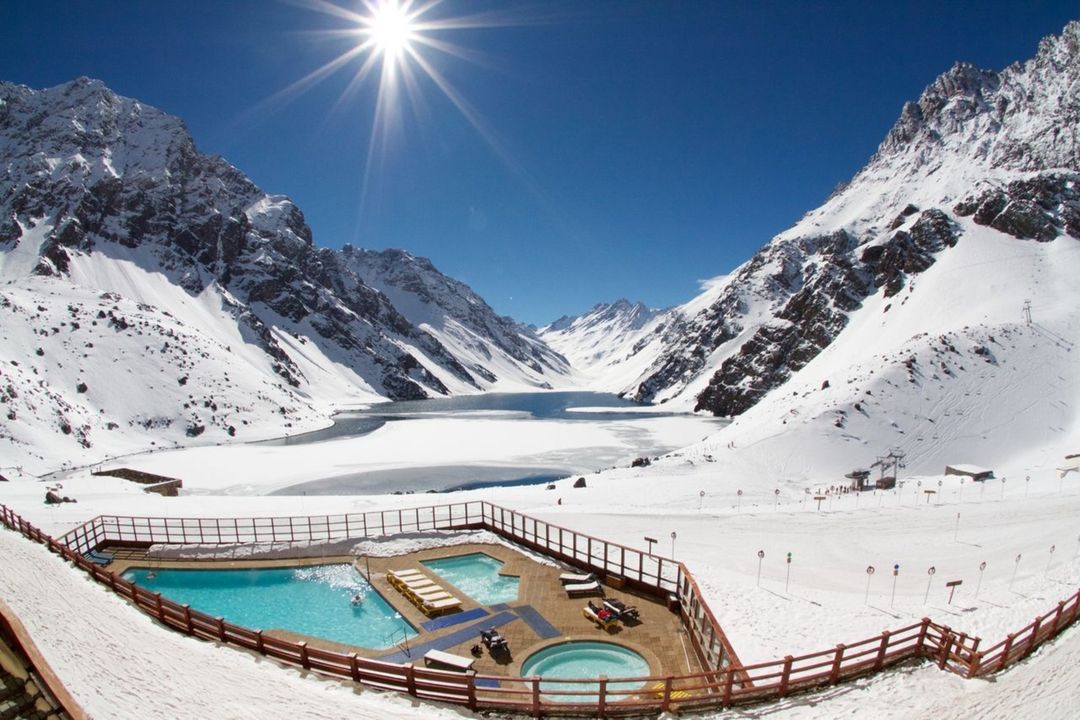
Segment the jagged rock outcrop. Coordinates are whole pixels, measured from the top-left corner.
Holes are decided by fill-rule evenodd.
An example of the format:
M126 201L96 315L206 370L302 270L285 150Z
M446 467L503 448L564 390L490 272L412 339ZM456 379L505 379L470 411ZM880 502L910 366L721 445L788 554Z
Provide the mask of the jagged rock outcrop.
M316 247L302 211L286 197L266 194L222 158L199 153L180 119L109 91L100 81L83 78L43 91L0 82L0 302L6 381L0 439L46 463L49 452L36 438L54 433L64 438L60 453L71 444L88 451L104 438L127 451L159 442L215 441L244 435L249 425L265 436L323 423L337 400L417 399L502 386L550 387L570 371L564 360L524 327L497 315L467 287L440 274L428 261L402 253L386 252L378 274L414 291L408 312L424 308L424 317L406 317L393 302L394 282L385 285L389 294L365 282L354 263L357 252ZM18 354L30 337L49 337L30 364ZM110 382L89 382L89 392L65 391L96 375ZM467 329L468 348L448 328Z
M994 187L962 201L952 208L958 216L970 216L977 224L989 226L1019 239L1052 240L1062 233L1080 239L1080 174L1051 172L1008 183L1004 188Z
M294 388L304 382L303 373L267 326L283 320L297 333L311 333L389 398L412 399L451 392L433 371L436 367L472 390L498 379L495 373L469 357L470 370L440 340L402 315L385 294L363 282L349 264L357 255L316 248L302 212L286 197L267 195L221 157L199 154L181 121L133 100L119 97L98 81L82 78L44 92L6 83L0 85L0 213L0 247L17 248L27 229L46 222L52 227L39 244L34 274L61 276L68 274L73 253L123 256L125 249L135 251L144 268L165 273L195 296L213 284L234 304L237 322L247 326L249 338L273 358L275 371ZM476 308L468 318L477 337L491 340L536 373L567 371L556 354L513 322L482 311L468 287L445 278L443 307L457 294L467 297L459 302ZM407 261L401 255L387 255L385 267ZM422 358L410 354L405 345L421 350ZM429 276L440 274L425 260Z
M565 374L570 369L567 361L535 335L532 330L508 317L498 315L483 299L464 284L439 272L429 260L398 249L371 251L346 245L342 250L343 267L367 285L382 292L407 314L410 322L434 334L445 345L453 348L456 356L462 358L472 372L491 382L496 378L486 366L497 353L510 363L517 365L536 387L552 387L545 376Z
M996 73L961 62L935 80L916 101L905 104L896 123L866 167L790 230L776 237L722 283L699 298L671 311L662 340L648 346L655 355L647 370L624 392L641 401L667 400L694 393L694 408L732 416L746 411L816 357L847 325L849 316L870 296L896 297L910 288L910 279L926 271L965 236L965 219L1021 239L1047 242L1064 235L1079 238L1080 98L1080 22L1071 22L1060 35L1043 40L1034 59Z

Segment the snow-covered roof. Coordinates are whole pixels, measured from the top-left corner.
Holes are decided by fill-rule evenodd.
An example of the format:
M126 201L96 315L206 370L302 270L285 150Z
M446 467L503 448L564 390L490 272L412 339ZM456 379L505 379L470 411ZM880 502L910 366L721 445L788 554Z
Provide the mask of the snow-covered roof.
M947 472L950 469L959 473L974 475L982 475L994 472L991 470L977 465L969 464L951 464L946 467Z

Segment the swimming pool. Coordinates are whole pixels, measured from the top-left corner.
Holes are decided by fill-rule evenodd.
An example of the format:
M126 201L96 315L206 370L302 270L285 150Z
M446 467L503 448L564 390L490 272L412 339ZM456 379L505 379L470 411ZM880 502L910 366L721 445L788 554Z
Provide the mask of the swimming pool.
M364 648L384 649L418 632L397 614L392 608L350 564L337 564L290 568L203 570L134 568L123 573L123 577L172 600L213 616L221 616L234 623L253 629L281 629ZM352 597L359 594L364 598L359 604L352 604Z
M490 605L517 601L518 597L520 578L499 575L503 562L484 553L469 554L424 561L421 564L430 569L482 605Z
M571 641L553 645L536 652L524 661L521 671L522 677L540 676L561 679L596 679L602 675L615 678L644 677L650 674L649 664L643 656L627 647L613 643L590 641ZM540 683L542 690L549 692L564 690L570 692L599 692L599 683L572 683L545 681ZM635 690L643 686L641 682L607 683L608 690ZM561 701L572 702L583 700L581 696L565 695Z

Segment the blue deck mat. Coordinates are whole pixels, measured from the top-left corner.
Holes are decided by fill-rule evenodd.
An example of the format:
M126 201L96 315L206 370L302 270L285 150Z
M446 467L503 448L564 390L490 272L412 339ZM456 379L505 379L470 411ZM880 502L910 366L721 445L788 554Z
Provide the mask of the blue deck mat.
M546 640L561 636L563 634L547 621L536 609L531 606L520 606L514 609L518 616L542 639Z
M410 655L406 655L404 651L398 650L376 658L380 660L396 663L403 663L422 659L424 654L430 649L445 650L471 640L478 641L481 629L488 629L500 626L516 620L520 616L508 611L493 616L487 617L482 621L473 624L442 637L434 640L410 645Z
M483 608L475 608L473 609L436 618L432 620L422 623L421 626L425 631L432 631L462 623L481 617L487 616L489 612Z
M477 678L475 681L475 687L493 688L497 688L501 686L500 681L495 678Z
M489 606L492 611L499 612L509 610L510 608L509 604L505 603L498 603L500 604L491 605Z

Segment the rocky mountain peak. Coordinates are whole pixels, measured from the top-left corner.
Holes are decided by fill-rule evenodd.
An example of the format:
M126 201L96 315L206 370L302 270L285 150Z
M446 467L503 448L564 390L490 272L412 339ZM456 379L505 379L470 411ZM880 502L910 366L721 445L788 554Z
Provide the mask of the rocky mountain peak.
M1080 53L1080 20L1073 20L1066 25L1060 35L1051 35L1041 39L1035 61L1038 64L1048 65L1060 71L1070 67L1075 71Z
M286 196L267 194L223 158L200 153L182 121L162 111L115 93L98 80L80 78L44 91L0 82L0 284L30 298L26 306L49 313L65 294L98 292L115 304L100 309L105 315L73 322L81 331L106 322L125 350L149 352L130 320L108 320L128 307L150 314L169 354L182 332L185 352L207 360L207 375L221 377L211 366L216 363L253 381L237 398L250 397L254 386L275 387L253 400L260 417L280 417L283 429L301 415L309 420L320 413L320 383L367 398L414 399L456 392L474 392L507 381L511 386L542 387L569 370L564 359L518 324L496 315L469 287L438 272L428 260L397 250L374 253L349 247L341 252L316 247L302 211ZM212 419L195 409L189 396L147 393L146 407L139 410L193 428L191 437L244 430L217 411ZM81 432L88 450L100 426L145 427L133 418L109 418L84 397L63 398L62 393L52 399L68 415L89 418ZM85 355L35 370L47 378L59 368L111 362ZM39 431L29 424L11 433L4 423L21 423L17 415L0 422L0 438ZM180 321L171 313L191 301L207 311ZM366 282L361 265L386 282L386 292ZM33 315L4 319L14 327ZM33 412L44 417L48 406L42 401ZM54 349L59 353L76 353L71 344ZM186 366L176 365L178 377L185 378ZM46 294L40 287L63 288Z
M1035 57L1000 71L984 70L969 63L958 63L930 83L917 100L906 103L897 121L865 167L792 228L776 236L732 274L732 280L675 310L652 348L661 348L645 372L622 391L638 400L656 402L694 396L696 409L707 409L719 415L739 415L784 384L834 342L869 300L887 309L895 297L901 305L910 298L922 274L957 246L973 222L1020 241L1067 242L1080 237L1080 58L1080 23L1072 22L1058 35L1043 40Z
M898 120L863 173L872 172L880 162L903 163L909 172L934 167L949 156L973 159L999 169L1032 170L1049 167L1075 167L1078 153L1077 127L1080 123L1080 99L1075 89L1080 75L1080 22L1070 22L1059 35L1043 38L1036 56L1024 63L1016 63L1001 71L980 69L969 63L959 62L928 85L917 101L905 103Z

